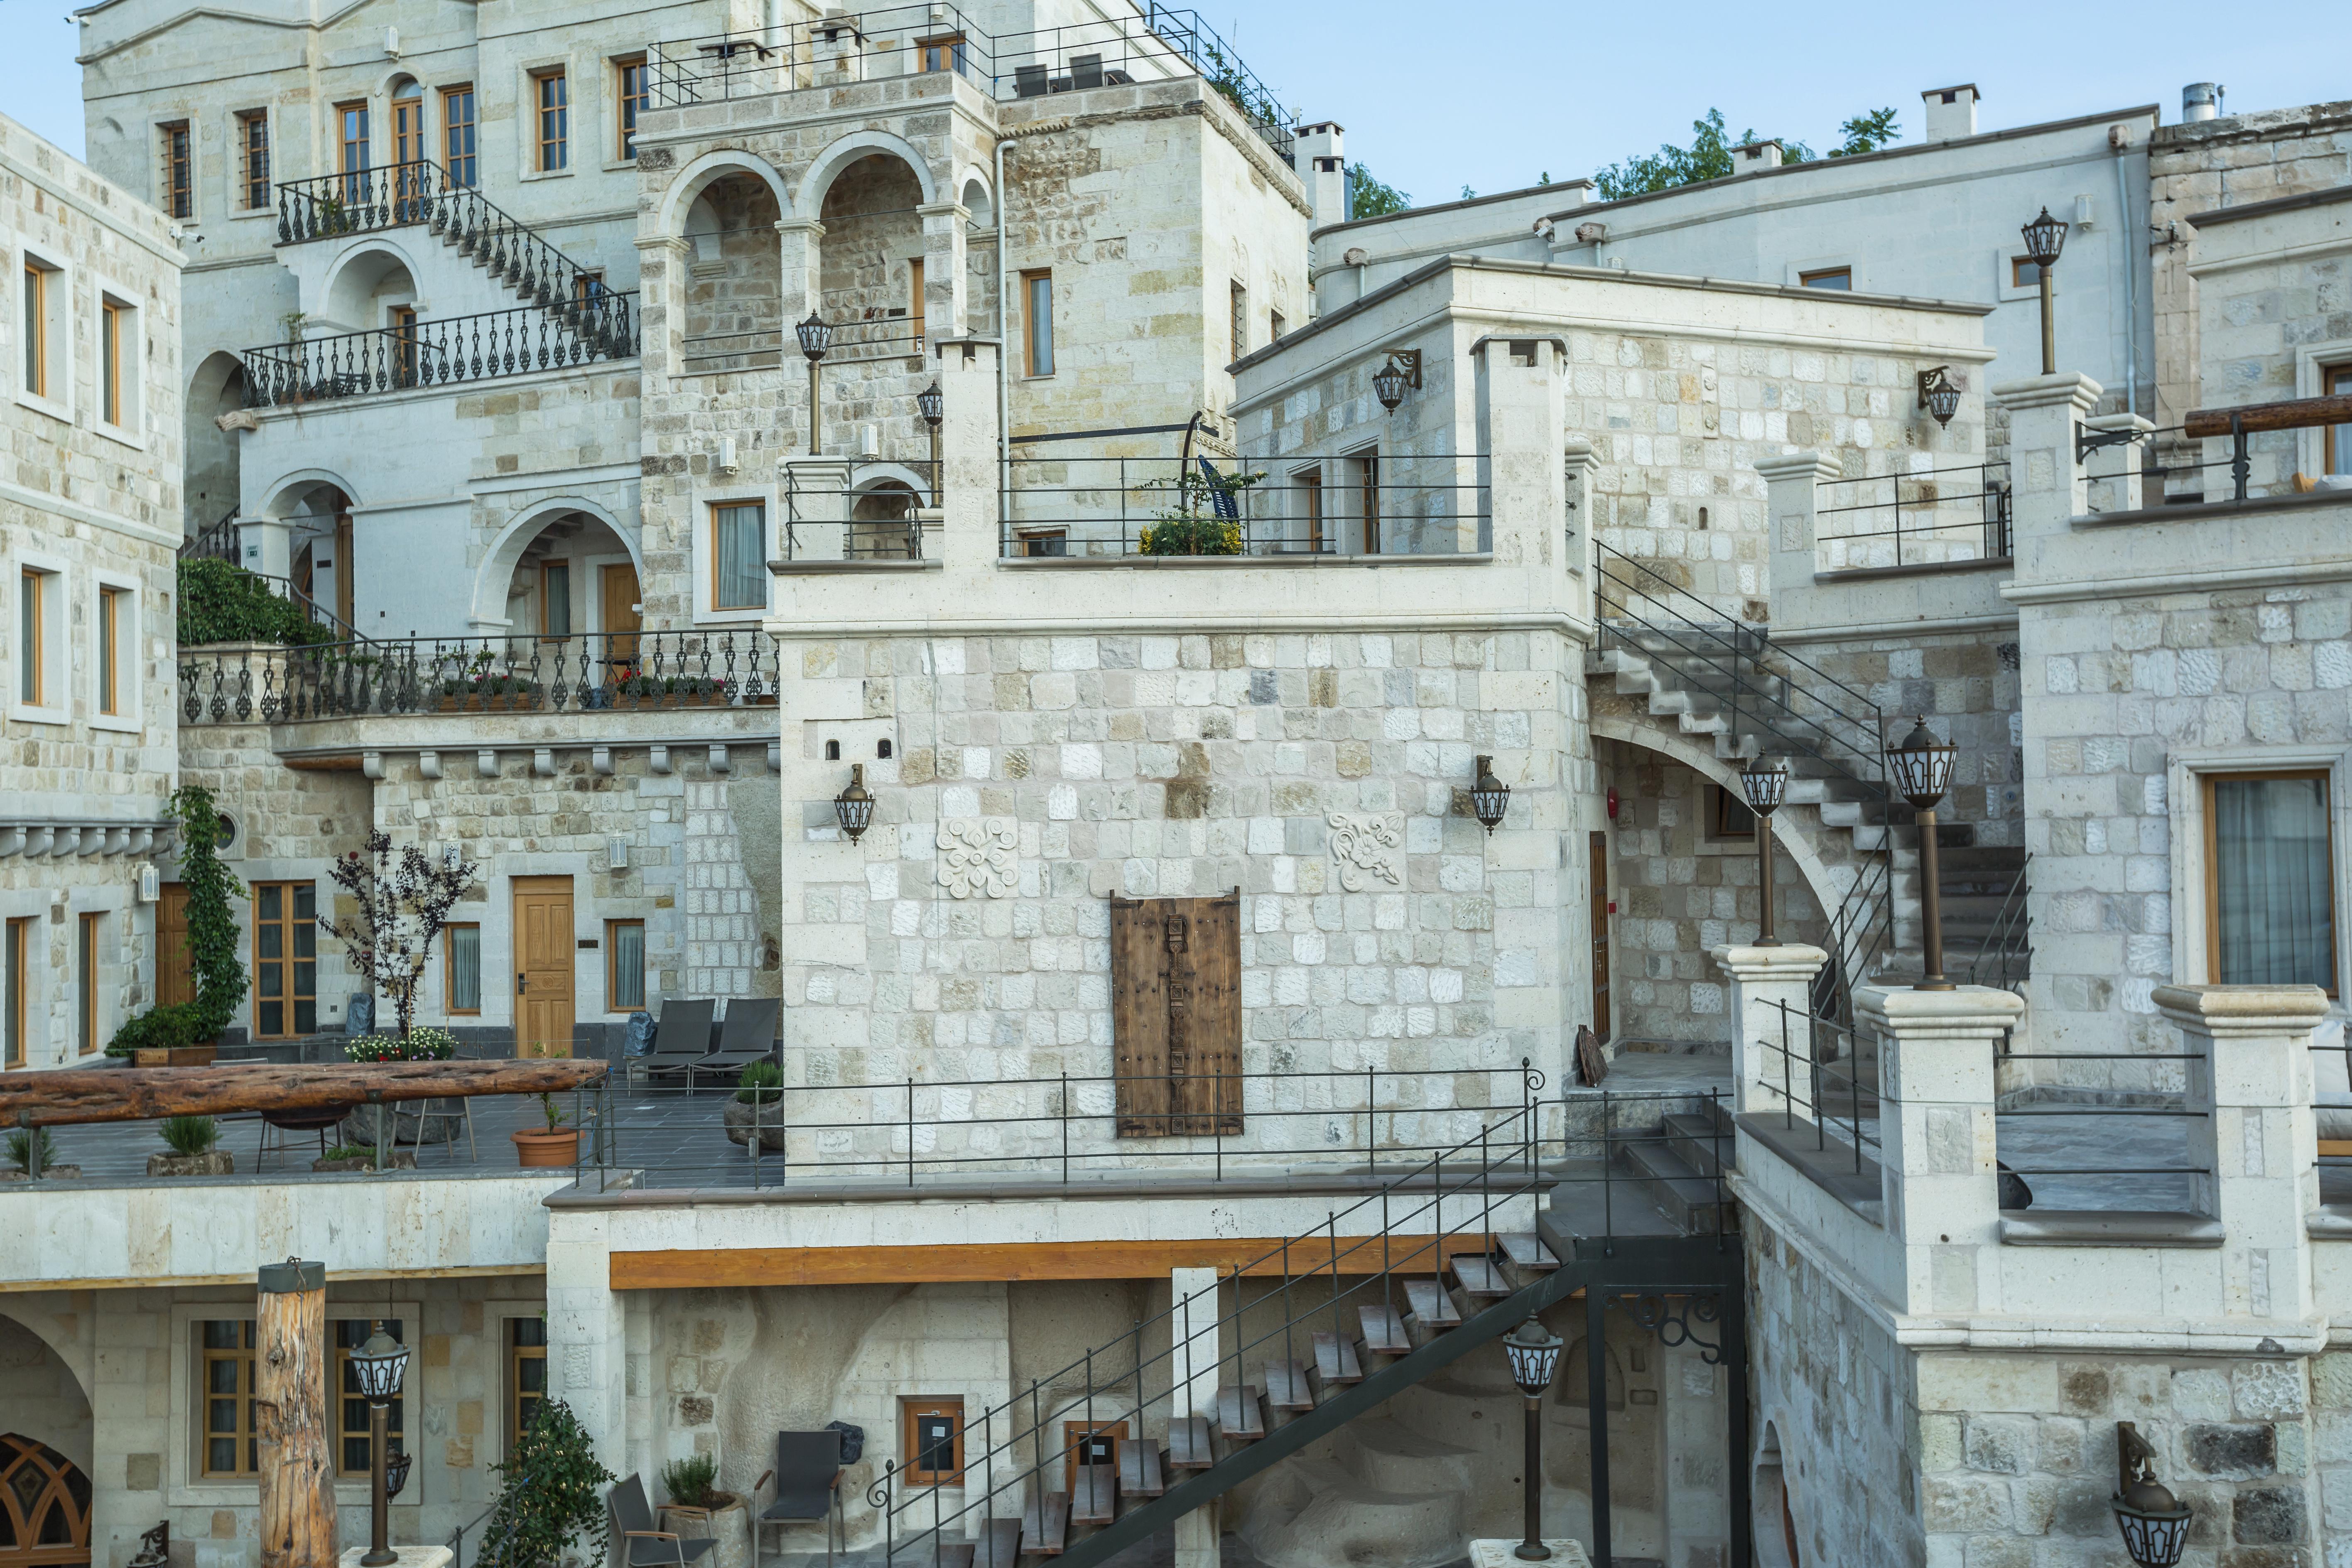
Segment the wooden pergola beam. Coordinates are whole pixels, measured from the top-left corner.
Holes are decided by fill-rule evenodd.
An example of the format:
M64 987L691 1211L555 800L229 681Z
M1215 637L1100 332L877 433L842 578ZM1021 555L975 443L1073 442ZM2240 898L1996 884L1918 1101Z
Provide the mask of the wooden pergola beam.
M17 1127L153 1120L176 1115L219 1115L237 1111L320 1110L332 1106L490 1095L564 1092L596 1082L609 1072L609 1063L592 1058L281 1065L268 1064L149 1068L80 1068L0 1073L0 1125Z

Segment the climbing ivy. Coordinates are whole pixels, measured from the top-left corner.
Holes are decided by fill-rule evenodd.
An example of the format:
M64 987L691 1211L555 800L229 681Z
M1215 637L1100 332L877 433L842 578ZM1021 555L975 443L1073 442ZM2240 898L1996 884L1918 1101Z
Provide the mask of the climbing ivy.
M248 977L240 959L241 946L237 924L230 900L247 897L247 890L222 863L217 853L220 816L211 792L199 784L184 784L171 797L169 812L179 823L181 879L187 890L186 926L192 964L197 983L200 1037L213 1038L223 1031L247 993Z

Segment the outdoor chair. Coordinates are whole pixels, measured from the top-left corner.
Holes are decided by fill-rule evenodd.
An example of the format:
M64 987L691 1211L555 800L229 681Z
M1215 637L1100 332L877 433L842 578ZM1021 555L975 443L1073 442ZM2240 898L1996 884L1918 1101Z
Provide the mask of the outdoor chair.
M640 1478L634 1473L609 1490L606 1503L614 1531L623 1541L623 1568L684 1568L712 1551L718 1543L714 1537L686 1541L676 1533L656 1529L655 1518L647 1501Z
M689 1095L695 1080L707 1073L739 1076L744 1068L755 1062L772 1058L776 1048L776 1026L781 1008L780 998L738 998L730 1000L717 1048L693 1065L688 1074Z
M637 1077L656 1078L690 1073L695 1064L711 1054L710 1029L715 1003L709 999L691 1000L672 998L664 1003L651 1050L643 1057L629 1059L629 1078L633 1089Z
M428 1124L446 1121L452 1124L447 1143L449 1163L454 1163L457 1125L462 1124L468 1145L470 1161L478 1164L478 1152L470 1109L470 1097L450 1097L419 1101L413 1110L417 1121L416 1144L420 1157L425 1142Z
M826 1562L833 1563L837 1531L845 1549L845 1529L840 1509L841 1432L829 1429L811 1432L778 1432L776 1465L753 1485L754 1568L759 1568L759 1530L765 1525L824 1521L826 1527ZM759 1499L762 1489L769 1489L769 1501L762 1507Z

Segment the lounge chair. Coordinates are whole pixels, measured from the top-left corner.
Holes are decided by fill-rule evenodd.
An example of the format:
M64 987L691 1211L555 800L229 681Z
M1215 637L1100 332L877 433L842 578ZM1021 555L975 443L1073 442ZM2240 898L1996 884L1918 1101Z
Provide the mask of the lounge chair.
M655 1078L690 1073L694 1064L711 1054L710 1029L715 1003L709 1000L673 999L665 1001L652 1048L646 1056L629 1059L629 1078L633 1088L637 1077Z
M625 1568L684 1568L712 1551L718 1544L715 1539L684 1540L677 1533L657 1530L639 1477L633 1474L608 1491L607 1505L614 1531L623 1542L622 1563Z
M764 1525L824 1521L826 1526L826 1559L829 1566L834 1560L836 1530L845 1544L845 1529L840 1510L841 1434L833 1429L812 1432L778 1432L776 1466L759 1479L753 1489L754 1568L759 1566L759 1529ZM770 1489L768 1503L762 1508L759 1496L762 1488Z
M693 1065L688 1074L689 1092L694 1080L708 1073L737 1077L744 1068L755 1062L773 1058L776 1047L776 1026L781 1008L780 998L739 998L730 1000L718 1047Z

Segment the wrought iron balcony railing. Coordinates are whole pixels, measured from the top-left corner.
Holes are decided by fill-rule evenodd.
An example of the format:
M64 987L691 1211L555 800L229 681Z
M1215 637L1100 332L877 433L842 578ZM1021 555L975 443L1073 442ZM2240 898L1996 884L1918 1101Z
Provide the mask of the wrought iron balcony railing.
M245 350L245 401L247 407L280 407L416 388L470 383L635 356L639 350L635 293L601 293L547 310L526 305L468 316L418 321L400 327L320 337Z
M469 185L453 184L440 164L415 160L376 168L278 184L278 243L290 244L421 225L530 302L542 308L579 299L600 289L591 272Z

